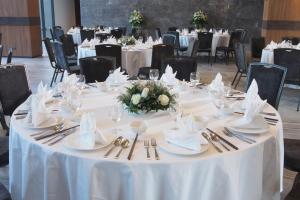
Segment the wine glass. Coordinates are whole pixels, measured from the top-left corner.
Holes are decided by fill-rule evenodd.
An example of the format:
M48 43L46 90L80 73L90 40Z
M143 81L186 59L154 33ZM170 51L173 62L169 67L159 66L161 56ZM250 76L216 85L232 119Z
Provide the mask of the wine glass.
M196 86L196 85L198 82L197 76L196 72L191 72L190 77L190 81L192 85L192 86Z
M86 84L85 76L81 74L80 73L78 82L79 86L79 89L82 90L85 88L85 82Z
M183 114L183 108L181 104L179 103L178 103L172 108L170 108L169 113L170 114L172 119L174 120L175 124L175 129L179 128L177 126L177 121L182 118Z
M117 125L117 123L121 121L122 116L123 112L123 110L122 106L117 104L118 105L113 105L112 110L111 108L110 116L112 121L115 122L115 126ZM118 132L118 129L115 127L114 130L115 134L119 133Z
M159 70L157 69L150 69L149 76L150 80L154 80L154 81L158 80L159 76Z
M221 118L223 115L222 110L224 109L225 103L224 93L220 91L210 91L209 94L211 96L213 104L215 105L218 111L216 115L217 118Z

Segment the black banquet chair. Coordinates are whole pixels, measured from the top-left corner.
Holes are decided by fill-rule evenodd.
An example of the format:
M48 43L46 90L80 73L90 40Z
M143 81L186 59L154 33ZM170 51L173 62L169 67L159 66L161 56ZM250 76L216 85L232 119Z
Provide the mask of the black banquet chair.
M174 47L177 53L178 56L178 51L182 52L182 53L188 50L188 47L183 47L180 45L180 41L179 32L175 31L168 31L167 34L170 34L175 36L176 38L175 42L175 46Z
M138 73L138 77L142 79L149 79L149 75L150 69L158 69L160 73L162 70L163 64L163 60L167 58L175 56L174 55L174 47L170 45L162 44L157 44L159 45L154 45L152 49L152 54L151 67L144 67L140 68Z
M9 48L9 50L7 56L7 60L6 64L11 64L12 62L13 52L13 48Z
M175 31L179 28L175 27L170 27L169 26L168 31Z
M70 65L68 61L66 56L65 55L63 50L63 46L61 42L57 41L56 41L52 43L52 44L54 48L54 53L56 60L56 64L59 69L63 71L62 74L61 78L60 80L62 81L65 70L69 74L74 74L72 73L79 74L80 74L80 67L76 65L77 66L71 65Z
M251 63L249 66L247 78L247 83L246 87L248 91L248 89L253 79L255 79L257 83L258 87L258 92L259 96L263 99L266 99L268 103L276 109L278 109L279 104L286 75L287 71L287 68L280 66L272 64L260 63Z
M279 49L274 49L274 64L286 67L287 69L287 73L285 81L286 84L297 85L295 86L300 86L300 50L295 49L281 48L277 48ZM300 101L300 96L299 99L297 109L297 111L299 111Z
M195 39L193 43L192 51L191 52L189 56L192 57L197 57L197 54L199 46L199 40L197 39Z
M3 45L0 44L0 66L2 64L2 60L3 52Z
M94 83L95 81L102 82L106 80L106 79L109 75L109 71L113 69L113 65L112 61L101 57L93 56L95 57L90 57L82 58L79 60L80 64L80 68L81 74L82 74L86 77L85 78L86 83Z
M261 59L262 51L265 47L266 46L265 42L265 38L263 37L260 37L256 38L251 38L251 53L252 59L258 60Z
M162 37L163 44L172 46L175 50L176 40L176 36L172 34L163 34Z
M156 38L157 39L161 38L162 36L160 28L155 28L155 32Z
M63 35L61 38L61 42L63 46L63 50L66 57L70 65L77 65L77 55L76 46L73 40L73 39L72 35Z
M300 38L296 37L284 37L283 36L282 41L289 41L293 44L291 45L298 45L299 44Z
M49 38L45 37L43 41L47 52L50 63L50 65L54 70L51 80L50 85L50 87L52 87L54 80L55 82L59 73L63 73L63 71L58 67L57 66L55 57L53 48Z
M6 132L6 136L0 136L0 167L7 165L9 161L8 150L8 144L9 144L7 135L9 134L9 128L5 120L5 116L11 116L16 108L21 104L31 95L31 91L28 84L25 66L23 65L11 65L9 66L1 66L0 69L0 118L2 127Z
M247 63L246 59L245 48L243 43L235 43L234 46L235 61L237 69L237 71L231 84L232 86L236 82L234 89L235 87L236 89L240 81L241 77L246 77L247 75Z
M114 38L119 39L121 38L123 34L123 30L119 28L115 28L117 29L113 29L111 30L111 34Z
M190 73L192 72L196 72L197 66L197 62L196 58L194 58L183 56L185 57L175 57L167 58L163 60L163 64L162 73L164 72L167 65L170 65L175 73L175 71L177 72L176 77L177 79L182 80L190 81Z
M122 49L120 45L105 44L95 45L96 53L96 54L99 58L100 57L111 60L113 64L113 67L116 68L120 67L122 68L121 64L122 56L121 58L122 53Z
M61 26L55 26L51 29L50 30L52 37L53 41L58 40L56 41L60 41L60 39L64 34L64 32Z
M198 35L199 44L198 48L198 52L201 53L207 53L208 55L208 63L210 63L211 55L211 50L213 35L213 33L207 32L199 32Z
M85 31L85 29L81 29L80 31L81 41L82 42L86 39L90 41L90 40L94 38L95 34L95 31L94 30L90 30L86 29Z

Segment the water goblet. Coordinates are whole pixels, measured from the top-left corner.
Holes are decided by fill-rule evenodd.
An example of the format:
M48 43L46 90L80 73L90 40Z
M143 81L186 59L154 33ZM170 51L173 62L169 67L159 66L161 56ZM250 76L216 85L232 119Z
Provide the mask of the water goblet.
M190 77L190 81L193 87L197 85L196 84L198 83L197 75L196 72L191 72Z
M154 80L154 81L158 80L159 76L159 70L157 69L150 69L149 76L150 80Z
M113 105L112 110L111 108L110 116L112 121L115 122L115 126L118 126L117 125L117 123L121 121L122 116L123 112L123 109L121 105ZM114 129L114 133L116 134L118 133L118 129L115 127Z

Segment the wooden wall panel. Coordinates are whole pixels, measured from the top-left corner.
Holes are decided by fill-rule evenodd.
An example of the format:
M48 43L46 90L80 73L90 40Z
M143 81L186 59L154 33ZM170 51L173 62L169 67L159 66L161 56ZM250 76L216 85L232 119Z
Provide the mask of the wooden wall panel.
M268 43L272 40L279 42L281 38L286 36L295 37L300 37L300 11L299 13L300 5L300 0L264 0L264 11L262 29L262 34L266 39Z
M0 31L2 34L2 45L4 46L4 50L3 55L7 55L8 49L12 47L15 48L13 55L23 57L34 57L42 55L40 22L39 11L39 0L0 0Z

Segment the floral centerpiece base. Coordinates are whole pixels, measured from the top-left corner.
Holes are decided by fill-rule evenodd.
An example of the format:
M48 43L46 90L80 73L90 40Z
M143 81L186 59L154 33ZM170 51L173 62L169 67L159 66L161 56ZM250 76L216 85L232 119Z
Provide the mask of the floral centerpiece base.
M168 110L169 108L173 108L176 103L175 94L170 94L169 89L161 84L149 81L145 83L140 82L132 84L131 86L126 88L126 92L117 97L118 99L125 107L130 113L141 114L152 112L156 112L162 110Z

